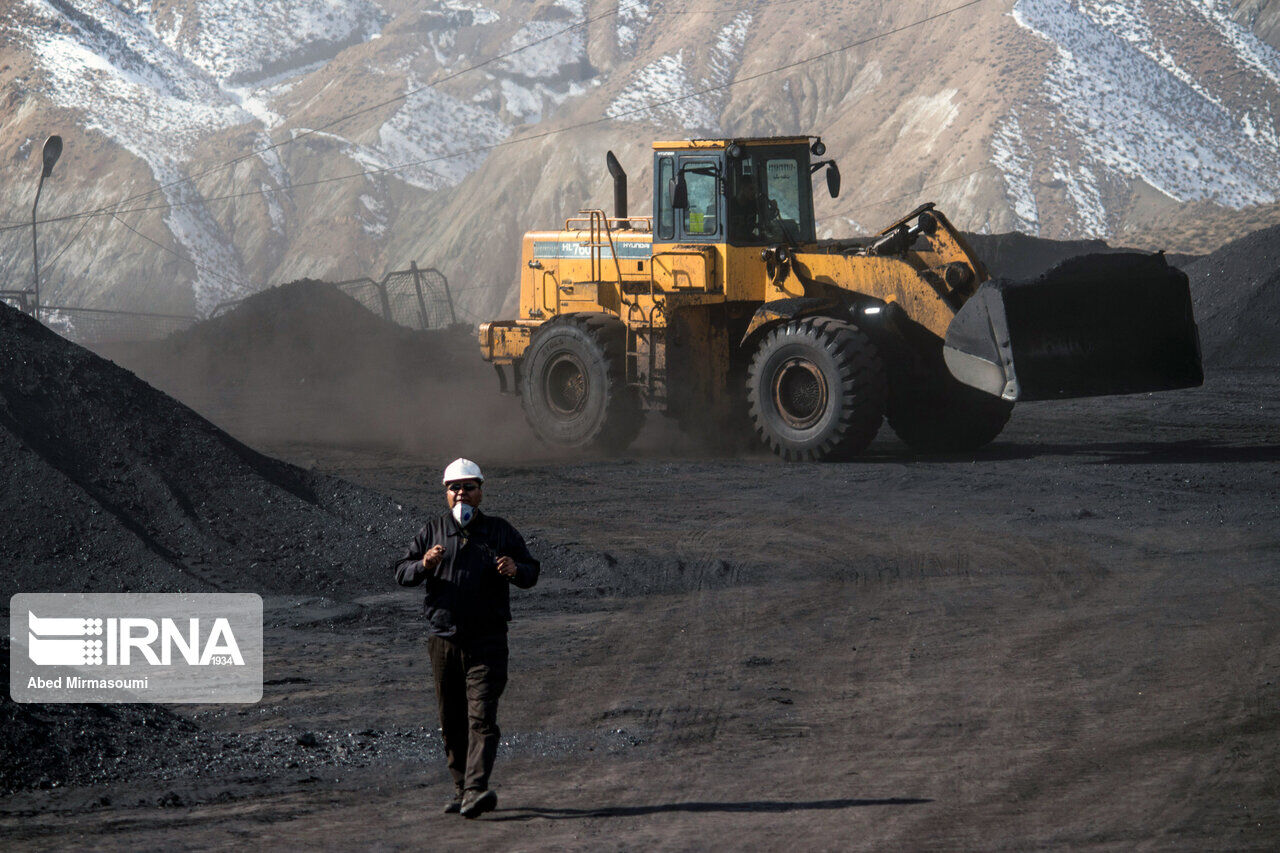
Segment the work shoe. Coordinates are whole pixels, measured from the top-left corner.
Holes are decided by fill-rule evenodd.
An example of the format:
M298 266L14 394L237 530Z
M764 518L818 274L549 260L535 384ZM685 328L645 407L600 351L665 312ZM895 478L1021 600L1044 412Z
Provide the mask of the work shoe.
M464 797L464 791L461 789L457 789L454 795L446 804L443 810L445 814L452 814L459 813L461 808Z
M494 809L497 803L497 793L491 790L478 791L468 790L463 799L460 810L462 816L469 819L474 818Z

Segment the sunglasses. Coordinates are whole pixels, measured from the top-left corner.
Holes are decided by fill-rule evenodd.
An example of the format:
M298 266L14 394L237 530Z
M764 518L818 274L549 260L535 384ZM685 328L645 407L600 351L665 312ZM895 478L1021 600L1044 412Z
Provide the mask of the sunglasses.
M472 492L480 489L480 485L473 482L463 482L465 483L454 482L447 485L447 490L451 492Z

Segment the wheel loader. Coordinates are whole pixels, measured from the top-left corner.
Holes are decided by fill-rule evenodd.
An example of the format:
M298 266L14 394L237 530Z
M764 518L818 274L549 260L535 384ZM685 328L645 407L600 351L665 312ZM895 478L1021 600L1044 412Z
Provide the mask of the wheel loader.
M817 240L812 185L820 170L832 198L840 192L840 171L817 136L654 142L652 216L629 216L626 173L611 151L605 160L614 182L614 213L584 208L557 229L523 235L519 317L479 326L482 356L495 366L502 391L518 394L533 431L550 444L620 450L635 438L647 411L663 412L685 428L719 440L750 431L787 460L844 460L866 449L884 421L917 452L953 452L977 449L1001 433L1015 402L1183 388L1203 383L1199 345L1186 276L1158 254L1124 253L1075 257L1033 281L993 280L965 239L934 204L923 204L867 239Z

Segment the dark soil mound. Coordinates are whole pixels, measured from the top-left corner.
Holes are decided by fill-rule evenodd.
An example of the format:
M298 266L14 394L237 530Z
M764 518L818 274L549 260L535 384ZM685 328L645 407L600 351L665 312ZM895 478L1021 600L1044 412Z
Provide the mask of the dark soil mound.
M1264 367L1280 365L1280 224L1251 233L1226 245L1208 256L1167 255L1169 262L1188 273L1206 367ZM983 235L965 235L988 266L993 278L1034 278L1068 257L1089 253L1122 251L1099 241L1051 241L1020 234Z
M5 695L0 701L0 795L31 788L47 788L104 781L163 764L167 735L185 737L197 727L161 706L142 704L18 704ZM7 638L0 649L6 681L8 677L9 648Z
M196 325L161 342L103 348L103 352L244 440L272 444L291 441L390 446L415 450L436 450L450 458L470 452L482 456L486 439L502 423L517 427L488 444L529 441L517 404L500 397L494 372L481 358L473 330L465 327L438 331L416 331L383 320L332 284L305 280L266 290L249 298L227 314Z
M16 310L0 304L0 492L0 564L4 598L18 591L196 591L212 589L291 593L384 588L386 556L407 538L405 517L394 503L343 481L313 474L259 454L127 371L63 339Z
M1206 363L1212 366L1231 367L1259 367L1280 365L1280 224L1252 233L1230 243L1186 268L1190 280Z
M991 278L1026 279L1033 278L1045 272L1066 259L1080 255L1122 251L1111 247L1101 240L1076 240L1068 241L1044 239L1021 233L1014 232L1002 234L965 234L971 246L986 265Z
M1101 240L1051 240L1014 232L994 235L968 233L964 235L974 250L986 265L992 278L1028 279L1037 277L1065 260L1081 255L1133 251L1122 247L1113 247ZM1185 269L1186 265L1197 260L1200 256L1171 254L1166 257L1172 265Z
M239 384L267 377L281 385L329 382L376 368L391 382L400 382L420 376L425 365L436 371L455 371L480 361L470 330L420 332L383 320L332 284L310 280L302 280L256 293L224 315L200 323L167 339L165 351L220 385ZM460 338L472 345L464 354L459 346Z

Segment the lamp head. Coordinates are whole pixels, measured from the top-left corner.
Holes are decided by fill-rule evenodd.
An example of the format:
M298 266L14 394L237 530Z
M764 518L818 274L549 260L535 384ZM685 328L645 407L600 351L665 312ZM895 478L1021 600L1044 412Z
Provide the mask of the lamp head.
M63 145L62 138L58 135L50 135L44 144L43 151L43 166L42 177L46 178L50 176L56 163L62 152Z

